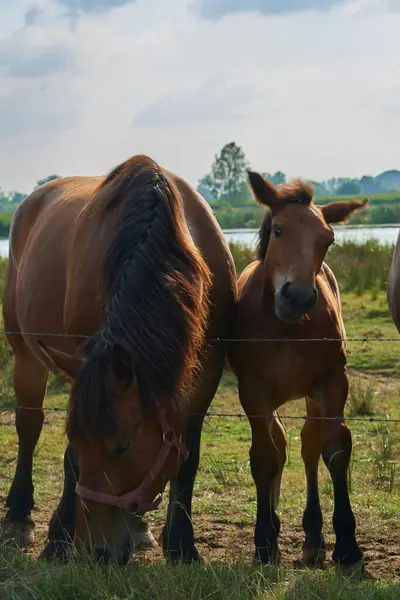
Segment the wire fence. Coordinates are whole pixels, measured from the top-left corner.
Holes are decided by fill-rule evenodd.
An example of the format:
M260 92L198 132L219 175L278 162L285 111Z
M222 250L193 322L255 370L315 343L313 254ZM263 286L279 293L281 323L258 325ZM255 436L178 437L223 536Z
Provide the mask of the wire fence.
M275 338L221 338L223 337L210 338L206 341L210 343L274 343L305 343L310 342L314 343L319 342L346 342L385 343L391 343L400 342L400 337L392 337L386 338L362 336L354 336L352 337L343 337L295 338L291 337ZM82 334L51 332L25 332L9 330L0 330L0 335L13 336L34 337L43 338L41 337L56 338L79 339L90 339L94 334Z
M400 342L400 337L380 338L364 336L340 337L331 338L327 337L315 338L295 338L291 337L281 338L212 338L208 339L208 343L310 343L327 342L392 343ZM279 418L285 420L318 421L336 421L341 422L346 421L353 422L376 423L400 423L400 418L389 418L374 416L363 417L355 416L317 416L301 415L279 414ZM93 336L87 334L74 334L55 332L26 332L0 329L0 335L45 338L55 338L88 339ZM267 419L275 419L277 415L254 414L246 415L245 413L231 412L218 412L208 411L204 413L189 413L189 416L207 418ZM18 410L35 411L42 410L43 407L33 407L0 405L0 413L14 412ZM65 413L68 409L65 407L48 407L43 409L47 412L58 412Z

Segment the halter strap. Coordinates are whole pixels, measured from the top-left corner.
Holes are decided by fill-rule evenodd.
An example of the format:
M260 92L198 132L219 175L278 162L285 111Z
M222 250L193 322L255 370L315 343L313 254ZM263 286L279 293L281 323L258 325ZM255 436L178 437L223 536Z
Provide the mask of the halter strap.
M138 487L131 491L119 496L92 490L83 486L78 483L75 489L76 493L82 498L123 509L128 509L136 504L136 512L143 513L157 508L161 502L163 497L161 492L153 502L143 502L142 497L160 473L163 468L172 448L176 449L179 457L186 461L189 454L186 446L177 435L169 424L165 410L156 398L155 403L157 409L158 419L163 435L163 439L161 447L155 462L152 468Z

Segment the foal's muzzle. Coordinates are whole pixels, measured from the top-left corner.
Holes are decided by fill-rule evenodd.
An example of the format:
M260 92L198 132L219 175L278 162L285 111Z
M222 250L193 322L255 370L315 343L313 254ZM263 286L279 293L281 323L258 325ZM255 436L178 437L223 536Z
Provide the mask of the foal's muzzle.
M305 288L295 282L286 281L275 295L275 308L276 314L280 320L289 323L295 323L301 320L304 315L313 311L317 305L318 299L318 292L315 286Z

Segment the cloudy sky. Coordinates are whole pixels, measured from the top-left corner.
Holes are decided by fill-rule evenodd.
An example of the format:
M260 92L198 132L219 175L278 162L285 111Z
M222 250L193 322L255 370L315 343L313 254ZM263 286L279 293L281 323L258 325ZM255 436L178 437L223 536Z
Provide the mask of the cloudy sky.
M253 168L265 171L282 170L290 175L321 179L333 176L358 176L400 167L400 0L3 0L0 9L0 186L6 190L29 191L39 178L54 172L63 175L104 173L129 156L144 152L194 183L207 171L215 154L225 142L235 141L242 145Z

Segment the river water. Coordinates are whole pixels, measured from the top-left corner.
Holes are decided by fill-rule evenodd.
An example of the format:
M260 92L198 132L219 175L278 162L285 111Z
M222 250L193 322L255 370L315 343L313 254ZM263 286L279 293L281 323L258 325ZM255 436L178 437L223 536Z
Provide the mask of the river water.
M383 225L372 227L363 227L339 226L333 227L335 234L335 239L336 243L340 243L344 241L351 241L360 244L370 239L377 239L382 243L395 244L400 227L400 224L396 225ZM241 243L253 247L255 247L258 230L254 229L238 229L236 230L224 230L224 234L229 242Z
M400 224L396 225L384 225L372 227L362 227L340 226L334 227L336 243L340 243L344 241L353 241L357 243L362 243L370 239L376 239L383 243L395 244L400 227ZM234 230L224 230L224 234L229 242L241 243L253 247L255 247L258 230L254 229L236 229ZM7 239L0 239L0 256L7 257L9 244Z

